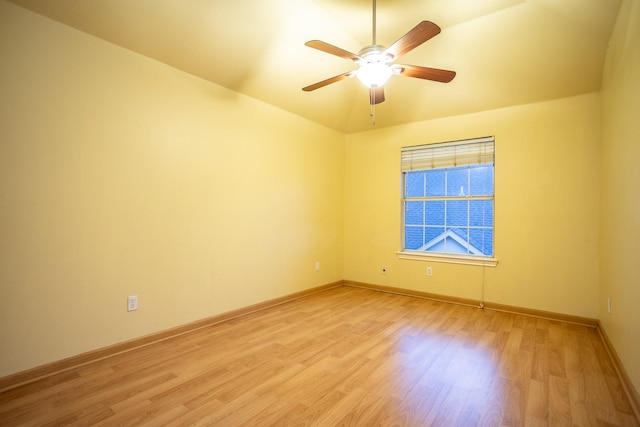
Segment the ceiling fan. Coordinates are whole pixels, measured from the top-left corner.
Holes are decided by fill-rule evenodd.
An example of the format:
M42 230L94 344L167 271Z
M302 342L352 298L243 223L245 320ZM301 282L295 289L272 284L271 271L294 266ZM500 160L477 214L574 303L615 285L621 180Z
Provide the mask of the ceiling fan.
M362 83L369 88L370 106L383 102L385 99L383 86L391 76L395 74L445 83L450 82L455 76L457 72L447 70L410 65L392 64L398 58L440 33L440 27L429 21L422 21L399 39L388 48L376 43L376 0L373 0L373 31L372 44L364 47L356 54L319 40L312 40L305 43L306 46L343 58L351 60L359 65L359 69L346 72L308 86L304 87L302 91L312 91L356 75Z

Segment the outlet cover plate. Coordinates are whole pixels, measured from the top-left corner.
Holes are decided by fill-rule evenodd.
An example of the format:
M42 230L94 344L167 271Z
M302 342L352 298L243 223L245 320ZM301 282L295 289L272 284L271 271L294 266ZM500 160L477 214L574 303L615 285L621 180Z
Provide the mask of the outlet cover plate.
M136 295L132 296L128 296L127 301L127 311L134 311L138 309L138 296Z

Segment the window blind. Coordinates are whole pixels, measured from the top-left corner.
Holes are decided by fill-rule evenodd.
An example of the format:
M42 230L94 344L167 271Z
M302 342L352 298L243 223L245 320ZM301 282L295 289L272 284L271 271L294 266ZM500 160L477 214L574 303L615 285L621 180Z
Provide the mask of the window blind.
M402 147L401 158L401 168L402 172L431 169L494 163L494 136L473 139L441 143L407 147Z

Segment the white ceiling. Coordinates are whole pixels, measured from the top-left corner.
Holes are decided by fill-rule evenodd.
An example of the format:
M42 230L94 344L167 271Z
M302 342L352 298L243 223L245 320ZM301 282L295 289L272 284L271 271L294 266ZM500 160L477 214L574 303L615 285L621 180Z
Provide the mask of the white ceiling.
M318 39L355 53L372 41L372 4L370 0L10 0L17 4L91 34L210 81L258 99L344 133L372 129L368 92L357 79L351 78L311 92L302 92L302 87L358 67L353 62L303 46L307 40ZM572 96L599 90L606 49L622 0L377 0L377 43L388 46L424 19L431 21L443 28L441 33L401 58L400 63L455 70L457 77L447 84L394 75L385 87L386 101L376 107L376 128L441 117Z

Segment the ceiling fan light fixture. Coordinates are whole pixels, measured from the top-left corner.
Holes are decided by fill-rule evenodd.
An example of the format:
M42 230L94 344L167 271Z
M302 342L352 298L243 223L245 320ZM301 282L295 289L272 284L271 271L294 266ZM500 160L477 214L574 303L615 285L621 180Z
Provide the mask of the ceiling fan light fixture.
M392 69L387 63L381 62L368 62L360 66L360 67L356 72L356 75L361 82L366 86L370 88L382 87L392 75Z
M374 107L385 100L384 89L383 87L389 78L394 74L446 83L450 82L457 74L453 71L411 65L391 64L398 58L440 33L441 29L431 21L422 21L399 39L388 48L376 43L376 0L372 0L373 4L372 24L372 44L365 47L356 54L319 40L311 40L305 43L306 46L352 61L360 66L356 71L349 71L302 88L303 91L312 91L356 75L361 82L369 89L369 97L371 108L370 116L374 116Z

